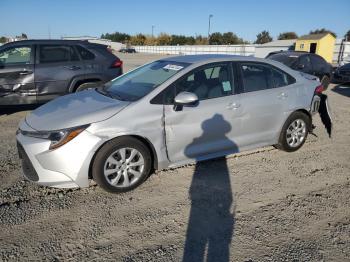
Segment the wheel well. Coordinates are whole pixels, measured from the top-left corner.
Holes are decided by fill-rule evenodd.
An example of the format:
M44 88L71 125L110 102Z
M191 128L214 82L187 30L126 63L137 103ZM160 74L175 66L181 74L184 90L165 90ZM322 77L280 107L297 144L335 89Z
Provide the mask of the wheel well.
M74 85L72 89L72 92L75 92L78 87L83 84L87 83L98 82L102 80L97 78L96 78L92 78L90 79L86 79L78 80Z
M300 112L306 115L306 117L307 115L310 121L310 127L308 128L312 128L312 117L310 113L311 112L306 111L308 110L303 109L300 109L295 111L296 112Z
M145 145L146 145L149 150L151 154L152 164L152 171L158 168L158 160L156 152L154 147L151 142L147 139L143 137L136 135L127 135L124 137L132 137L140 141ZM88 178L91 179L92 177L92 172L91 174L92 166L92 165L96 156L98 152L106 143L110 141L110 140L108 140L99 147L94 154L90 162L88 174ZM110 139L112 140L113 139L115 138ZM122 137L124 136L119 136Z

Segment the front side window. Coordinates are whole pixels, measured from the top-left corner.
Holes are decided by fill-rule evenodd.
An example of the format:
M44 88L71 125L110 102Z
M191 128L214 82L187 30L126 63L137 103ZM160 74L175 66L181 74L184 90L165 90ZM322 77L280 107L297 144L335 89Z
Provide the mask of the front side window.
M242 77L244 89L244 92L251 92L274 88L274 83L273 81L271 67L266 65L254 63L242 63L241 66Z
M157 87L189 65L190 64L170 61L160 60L161 61L156 61L138 68L115 79L105 85L100 91L106 93L106 94L121 100L131 101L135 101L141 98L146 95L152 91Z
M156 97L152 102L153 103L158 104L162 103L167 104L173 104L175 96L181 92L191 92L197 95L199 100L203 100L216 98L225 96L232 95L234 90L233 81L231 81L230 72L230 67L226 64L220 64L215 65L211 65L195 69L170 86Z
M1 52L0 53L0 63L5 64L28 64L30 63L31 51L31 47L29 46L24 46L20 47L15 47L7 49Z
M64 62L75 61L79 60L79 59L73 47L72 46L64 45L41 45L40 48L39 55L40 63L53 63Z

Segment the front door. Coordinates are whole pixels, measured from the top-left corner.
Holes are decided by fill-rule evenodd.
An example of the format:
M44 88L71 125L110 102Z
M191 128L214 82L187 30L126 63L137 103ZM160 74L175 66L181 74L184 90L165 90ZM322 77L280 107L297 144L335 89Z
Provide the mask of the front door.
M213 64L198 68L185 76L170 87L174 90L174 96L182 91L194 92L199 97L199 104L192 106L185 106L180 110L174 110L174 106L171 104L164 106L166 139L169 161L178 163L190 159L201 160L211 157L220 156L240 151L234 137L239 136L240 124L240 100L234 94L236 80L232 79L231 65L227 63L222 64Z
M13 96L14 100L22 97L27 100L28 96L32 96L35 102L35 98L36 92L34 81L34 57L33 46L29 45L20 45L22 46L9 47L1 51L0 52L0 97L6 95L8 98ZM22 101L14 101L15 104Z
M70 45L61 44L57 45L49 44L43 44L38 46L37 51L36 60L37 60L35 81L38 92L38 101L44 101L69 92L68 91L72 80L75 77L83 76L85 74L83 63L80 59L74 47Z

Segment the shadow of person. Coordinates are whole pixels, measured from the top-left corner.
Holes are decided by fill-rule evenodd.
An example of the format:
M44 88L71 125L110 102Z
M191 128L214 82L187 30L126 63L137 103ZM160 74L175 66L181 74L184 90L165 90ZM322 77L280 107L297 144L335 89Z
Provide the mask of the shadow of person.
M204 261L207 252L207 261L229 261L230 253L230 245L234 227L234 214L232 205L233 201L229 172L225 158L221 158L213 161L208 161L196 164L190 189L191 208L190 212L183 257L183 262ZM189 157L191 147L206 138L213 137L206 131L215 129L215 125L221 128L216 128L215 137L216 141L230 147L237 152L238 150L237 146L225 136L231 129L231 125L220 115L216 114L213 118L207 120L202 123L202 128L203 132L201 136L194 139L192 143L185 148L185 155ZM193 158L198 160L198 157Z

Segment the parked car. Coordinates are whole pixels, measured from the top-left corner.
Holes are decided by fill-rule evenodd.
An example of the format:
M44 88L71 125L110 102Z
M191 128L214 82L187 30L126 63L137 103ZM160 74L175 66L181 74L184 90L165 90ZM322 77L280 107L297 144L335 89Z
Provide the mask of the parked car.
M123 48L119 50L119 52L124 53L136 53L136 49L134 48Z
M337 68L334 72L332 80L332 82L337 83L350 83L350 63L349 63L347 64L346 64Z
M104 83L122 74L122 61L117 57L107 50L107 47L103 45L90 43L86 41L58 40L26 40L6 44L0 47L0 105L42 103L65 94L83 90L88 87L87 83L95 82Z
M282 51L277 53L269 54L266 58L280 62L293 69L299 71L316 76L319 78L324 88L327 89L329 84L333 69L331 65L325 61L322 57L316 54L304 52L296 51Z
M142 183L154 169L162 169L217 157L263 146L272 145L289 152L298 150L304 143L308 134L312 129L312 115L318 111L321 99L322 87L318 81L308 79L303 75L275 61L255 58L223 55L194 55L165 58L142 66L94 90L88 90L58 98L33 111L20 123L17 135L19 153L22 160L25 177L40 184L63 188L88 186L91 178L108 191L121 192L133 189Z

